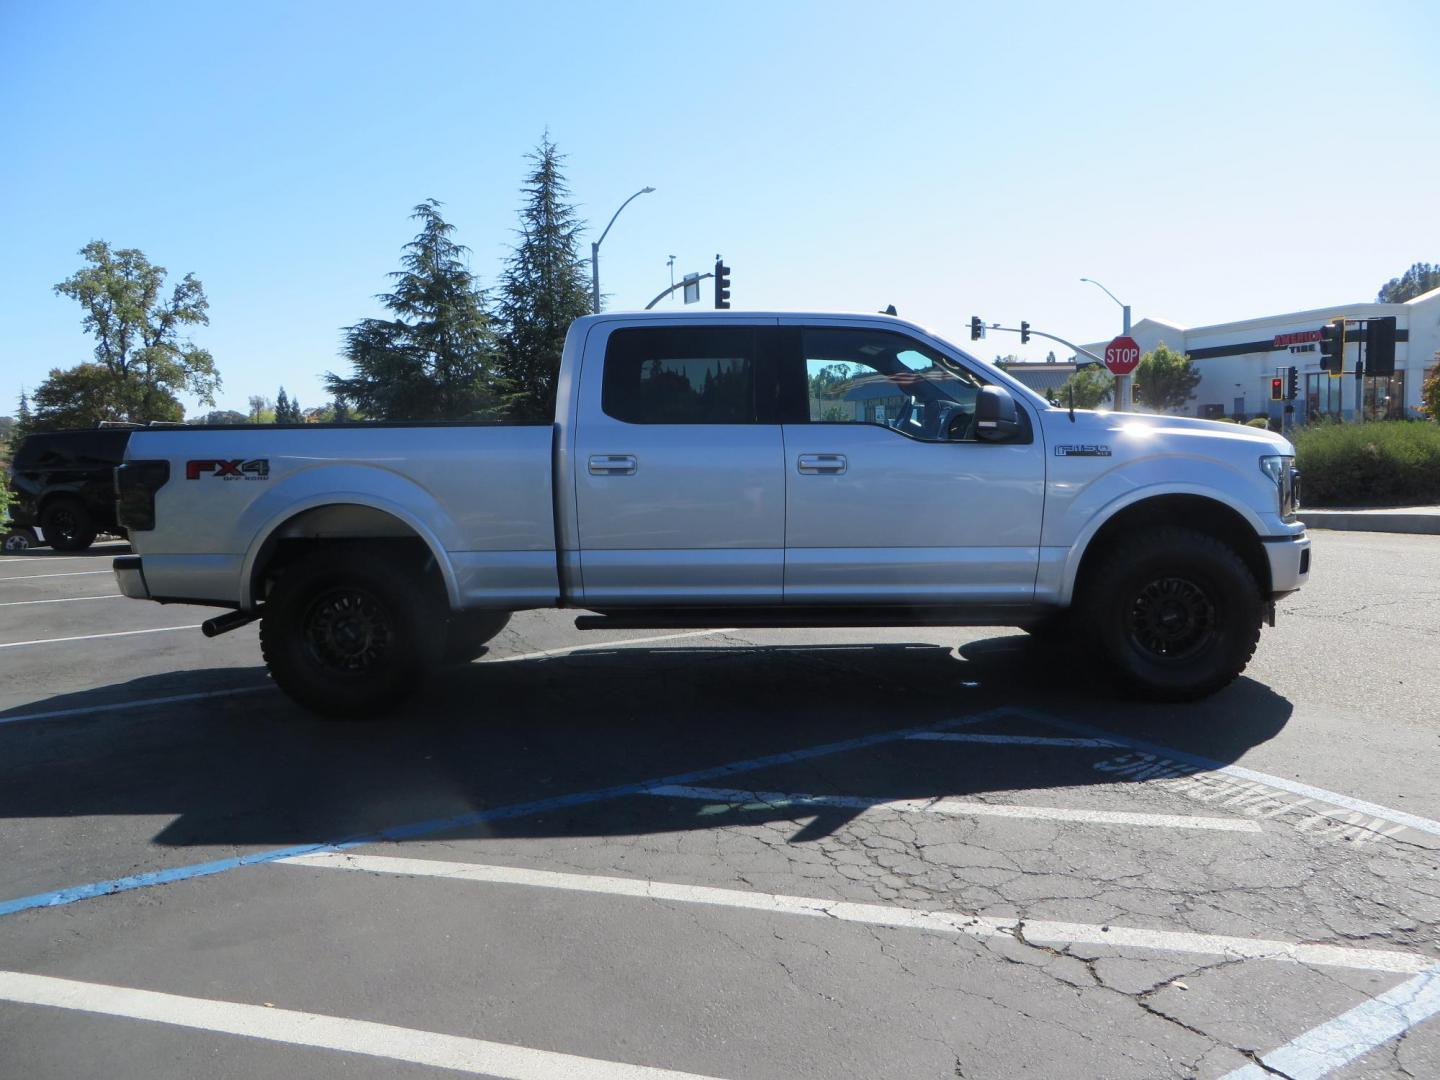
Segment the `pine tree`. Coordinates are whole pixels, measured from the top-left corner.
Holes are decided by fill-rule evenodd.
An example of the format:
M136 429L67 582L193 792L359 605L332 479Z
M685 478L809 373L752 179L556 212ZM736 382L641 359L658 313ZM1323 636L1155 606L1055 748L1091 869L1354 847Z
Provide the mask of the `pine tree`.
M577 238L584 225L568 198L570 194L560 168L564 159L546 134L535 151L526 157L534 166L523 187L524 203L520 213L519 242L508 260L500 282L499 315L504 326L501 371L511 392L511 415L520 420L548 420L552 418L561 352L571 321L590 311L589 281Z
M366 319L346 329L345 354L356 372L348 378L327 372L326 387L338 400L357 407L366 415L383 420L462 420L494 415L500 404L500 388L495 372L498 344L482 293L465 264L468 249L452 240L453 227L442 219L439 202L431 198L415 207L412 217L422 222L421 232L404 250L401 269L390 276L397 281L393 292L378 297L396 318Z
M18 403L16 422L12 437L12 444L18 445L19 440L33 429L33 417L27 393L22 389Z
M274 424L285 424L293 422L290 413L290 402L287 394L283 386L280 386L277 396L274 413Z
M332 422L339 423L346 423L353 422L354 417L344 399L336 398L333 403L333 409Z

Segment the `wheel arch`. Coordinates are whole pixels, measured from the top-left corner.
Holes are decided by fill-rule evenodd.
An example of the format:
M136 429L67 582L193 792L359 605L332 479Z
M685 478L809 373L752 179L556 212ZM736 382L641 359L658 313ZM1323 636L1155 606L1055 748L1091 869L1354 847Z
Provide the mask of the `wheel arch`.
M319 545L373 541L409 545L428 557L427 573L434 572L451 609L459 607L459 591L453 567L439 538L415 514L388 500L357 493L317 494L298 507L292 503L260 529L246 554L241 570L241 608L252 611L263 599L270 582L283 567L313 551Z
M1066 568L1063 602L1072 604L1098 560L1127 534L1146 527L1163 525L1187 528L1222 541L1235 550L1252 574L1265 596L1272 590L1270 565L1257 528L1259 523L1249 511L1209 491L1168 491L1161 493L1137 493L1129 499L1117 500L1106 515L1097 518L1072 549Z

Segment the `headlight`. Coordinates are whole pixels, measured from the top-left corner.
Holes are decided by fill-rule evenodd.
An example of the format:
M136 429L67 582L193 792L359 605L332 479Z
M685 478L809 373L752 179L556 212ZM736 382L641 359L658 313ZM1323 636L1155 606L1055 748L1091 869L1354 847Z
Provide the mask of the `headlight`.
M1298 471L1294 467L1294 457L1281 455L1262 456L1259 461L1261 470L1275 483L1277 492L1277 510L1284 520L1293 520L1297 507Z

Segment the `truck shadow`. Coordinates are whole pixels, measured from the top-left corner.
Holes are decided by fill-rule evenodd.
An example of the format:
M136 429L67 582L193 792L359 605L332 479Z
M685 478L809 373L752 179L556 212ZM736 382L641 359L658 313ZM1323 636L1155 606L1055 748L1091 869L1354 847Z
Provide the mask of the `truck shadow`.
M37 856L47 843L40 819L156 815L173 819L158 832L134 840L176 847L271 846L343 840L395 826L656 778L996 711L973 732L1067 735L1015 710L1029 710L1161 742L1226 763L1277 734L1291 716L1290 702L1244 678L1209 701L1177 707L1117 701L1107 687L1020 635L1006 635L953 649L931 643L731 647L599 648L542 659L476 663L436 678L412 704L388 719L370 723L318 722L268 686L259 668L229 668L136 679L0 713L0 814L13 841ZM894 740L858 750L735 774L709 783L730 788L892 798L974 796L1114 784L1118 776L1094 765L1120 751ZM719 820L665 799L635 797L575 810L484 823L447 834L478 837L640 834L713 827ZM7 719L236 686L262 689L183 702L9 723ZM796 842L836 829L859 811L808 811ZM779 806L747 811L746 820L792 820L800 814Z

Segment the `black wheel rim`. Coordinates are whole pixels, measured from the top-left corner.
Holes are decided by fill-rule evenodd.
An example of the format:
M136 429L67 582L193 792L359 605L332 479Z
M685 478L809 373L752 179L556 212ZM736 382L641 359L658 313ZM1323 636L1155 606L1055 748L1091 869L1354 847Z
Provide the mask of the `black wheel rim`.
M306 612L303 625L305 643L313 659L326 670L357 676L374 672L383 664L393 645L393 626L386 608L371 592L355 587L347 587L326 592L312 602Z
M1184 660L1203 650L1216 634L1217 618L1215 605L1205 588L1190 579L1172 576L1156 579L1144 585L1135 596L1128 615L1130 638L1137 648L1151 658L1166 661Z
M67 508L59 508L52 512L50 519L50 530L64 542L73 541L78 534L78 523L75 513Z

